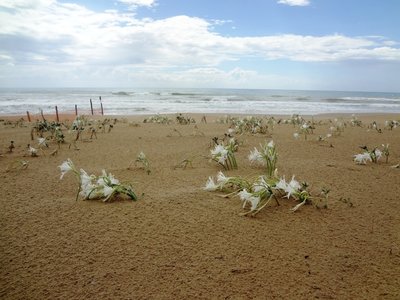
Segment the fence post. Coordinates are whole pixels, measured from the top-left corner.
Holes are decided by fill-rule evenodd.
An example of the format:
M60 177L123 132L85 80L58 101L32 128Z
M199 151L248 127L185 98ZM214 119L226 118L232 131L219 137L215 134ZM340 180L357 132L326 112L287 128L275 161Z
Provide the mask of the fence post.
M43 112L42 108L40 111L43 121L46 121L43 113Z
M31 122L31 118L28 110L27 112L26 110L28 121Z
M92 99L90 99L91 113L93 116L93 108Z
M58 108L59 107L55 106L56 116L57 123L59 123L59 119Z
M103 106L102 101L101 104L101 114L104 115Z
M77 117L78 113L78 109L76 103L75 105L75 114Z

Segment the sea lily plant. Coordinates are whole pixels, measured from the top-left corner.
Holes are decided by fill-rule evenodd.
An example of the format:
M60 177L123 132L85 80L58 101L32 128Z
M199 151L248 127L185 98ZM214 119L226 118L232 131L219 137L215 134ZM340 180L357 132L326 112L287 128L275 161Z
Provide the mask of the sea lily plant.
M324 188L318 196L312 196L307 183L299 183L294 176L287 182L284 176L280 177L276 168L276 164L278 155L273 140L261 146L261 152L257 148L249 154L249 160L253 163L263 164L267 166L267 173L258 177L254 180L250 180L239 177L228 177L220 171L216 178L209 177L203 189L207 191L217 191L230 192L223 197L228 197L232 195L237 195L243 202L243 208L248 210L241 215L249 215L254 216L267 206L271 201L275 201L278 206L281 198L294 199L299 203L291 209L292 212L296 211L302 206L306 204L312 204L319 208L321 203L323 203L322 207L327 207L327 199L329 190Z
M143 167L148 175L151 173L150 166L150 164L146 156L142 150L137 156L137 157L135 161L135 166L138 163L143 165Z
M306 204L312 204L319 208L321 202L323 207L327 208L328 189L323 189L319 196L312 196L308 188L308 184L304 182L300 184L293 175L290 181L286 181L285 177L278 177L277 173L272 177L268 177L264 175L260 176L254 181L247 180L240 177L227 177L220 171L215 180L213 177L209 177L203 189L207 191L230 191L230 193L224 196L237 195L243 203L243 208L248 210L241 215L249 215L254 216L274 200L278 206L281 199L294 199L299 203L291 209L292 213L296 211L302 206Z
M381 151L379 148L375 147L374 149L370 150L365 146L360 148L364 150L364 152L363 153L357 154L353 156L354 158L354 162L357 164L361 165L365 165L368 161L376 163L381 159L383 155L386 157L386 163L388 162L389 154L390 154L389 149L389 144L382 144L383 149Z
M313 131L314 127L308 123L306 122L304 122L299 128L299 132L304 135L305 140L307 140L307 136L312 133L313 133Z
M214 148L214 149L211 150L211 159L215 161L221 165L225 170L235 169L239 168L238 167L234 152L236 152L238 147L237 141L233 138L231 138L228 143L228 145L220 144L216 144Z
M248 157L249 161L253 164L257 164L266 167L266 174L268 177L272 177L276 169L277 157L278 159L276 148L274 143L272 139L270 142L264 144L264 145L260 144L260 151L256 148L255 147L253 151L251 151Z
M76 177L78 181L78 191L76 197L77 201L80 195L84 200L93 199L101 199L105 202L109 201L119 195L125 195L129 198L135 201L137 197L131 186L128 184L123 184L110 173L107 173L104 169L101 176L90 175L83 169L78 170L70 159L68 159L59 166L61 173L60 179L64 178L64 175L71 171Z

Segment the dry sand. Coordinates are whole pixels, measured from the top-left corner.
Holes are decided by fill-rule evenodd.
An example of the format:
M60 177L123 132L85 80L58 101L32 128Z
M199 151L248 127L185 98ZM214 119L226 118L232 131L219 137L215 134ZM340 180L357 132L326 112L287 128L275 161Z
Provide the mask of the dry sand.
M141 125L137 127L119 121L110 133L98 133L98 139L77 142L78 150L68 149L68 144L63 144L56 157L48 154L57 147L54 142L36 158L26 156L26 144L30 143L30 127L0 126L0 173L1 179L0 196L0 299L312 299L400 299L400 170L389 166L400 163L400 128L379 132L365 128L368 123L376 119L382 128L385 119L400 119L399 115L362 116L365 127L347 127L341 136L333 137L327 142L316 142L316 136L328 133L330 116L319 116L324 124L317 126L316 133L307 140L293 138L294 127L290 125L277 125L270 136L245 134L237 137L242 144L237 154L239 170L225 172L229 175L251 176L263 173L262 168L251 167L246 157L251 149L272 138L277 144L279 173L289 178L295 173L297 179L308 181L315 190L327 185L331 190L328 209L317 209L311 206L304 206L294 214L288 210L297 203L293 200L281 201L281 206L271 204L254 218L238 216L243 212L239 198L221 198L218 192L212 193L201 190L209 176L215 176L220 168L208 158L212 136L222 136L229 126L212 122L217 117L208 115L208 124L200 124L200 116L196 116L198 130L197 135L193 125L176 125L142 124L143 117L128 117ZM119 180L132 182L138 195L144 194L138 201L120 200L105 204L100 201L75 201L76 183L72 174L68 174L60 182L58 165L70 157L75 165L97 175L103 169L112 172ZM356 165L351 156L361 152L359 145L378 146L390 143L391 154L387 165L383 160L379 164ZM127 169L141 150L146 154L151 164L151 175L139 168ZM29 167L25 170L5 172L12 160L29 160ZM194 157L193 168L173 169L182 159ZM14 153L6 153L10 140L15 140Z

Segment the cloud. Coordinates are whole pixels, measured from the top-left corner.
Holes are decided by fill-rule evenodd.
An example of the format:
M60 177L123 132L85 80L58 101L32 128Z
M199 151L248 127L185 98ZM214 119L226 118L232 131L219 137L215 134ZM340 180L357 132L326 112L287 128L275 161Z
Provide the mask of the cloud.
M0 7L11 9L22 8L36 8L41 6L50 5L56 1L54 0L2 0L0 3Z
M308 0L279 0L278 3L281 4L292 6L306 6L310 5L310 1Z
M279 35L252 37L227 37L214 32L215 20L208 21L204 19L182 15L158 20L138 19L132 14L120 13L116 11L94 12L80 5L63 3L47 0L39 0L31 7L19 6L28 3L21 0L14 7L12 12L5 10L0 13L0 54L12 57L16 63L36 63L38 56L42 62L67 62L77 64L102 64L116 65L125 64L163 66L216 66L222 62L239 60L244 57L255 57L266 60L314 61L316 62L361 59L384 60L399 60L400 49L395 47L397 43L380 37L349 37L341 35L311 36L283 34Z
M146 7L152 7L156 5L156 1L154 0L117 0L120 2L127 5L132 9L136 9L136 8L141 6Z
M80 5L69 3L60 3L54 0L2 0L0 4L0 67L39 71L39 67L48 71L59 69L73 77L85 74L93 77L96 72L109 74L121 79L132 71L149 79L149 69L160 80L167 82L175 81L193 82L197 80L232 83L249 82L259 76L244 68L224 72L220 66L224 63L232 63L240 65L241 61L248 59L261 63L271 61L322 62L336 62L353 61L400 62L400 53L399 42L380 36L361 36L354 37L337 34L319 36L286 34L250 37L242 36L225 36L217 32L218 26L230 21L210 20L182 15L157 20L137 18L134 13L122 13L115 10L95 12ZM133 1L123 0L128 4L154 5L156 1ZM54 71L57 79L61 73Z

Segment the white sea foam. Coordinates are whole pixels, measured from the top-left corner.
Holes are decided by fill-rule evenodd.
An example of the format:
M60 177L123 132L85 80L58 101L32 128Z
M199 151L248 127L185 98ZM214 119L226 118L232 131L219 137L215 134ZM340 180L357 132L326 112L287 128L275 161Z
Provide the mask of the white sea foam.
M38 113L41 109L46 113L53 113L57 104L59 112L73 112L76 104L80 113L90 113L90 98L94 108L98 114L102 102L105 114L118 115L125 115L130 114L134 115L164 113L218 113L227 114L231 113L252 114L291 114L295 113L304 114L335 113L371 113L388 112L395 113L400 112L400 93L337 92L321 91L250 90L218 89L107 89L22 89L18 90L6 89L0 89L0 114L4 115L17 114L23 114L27 111Z

